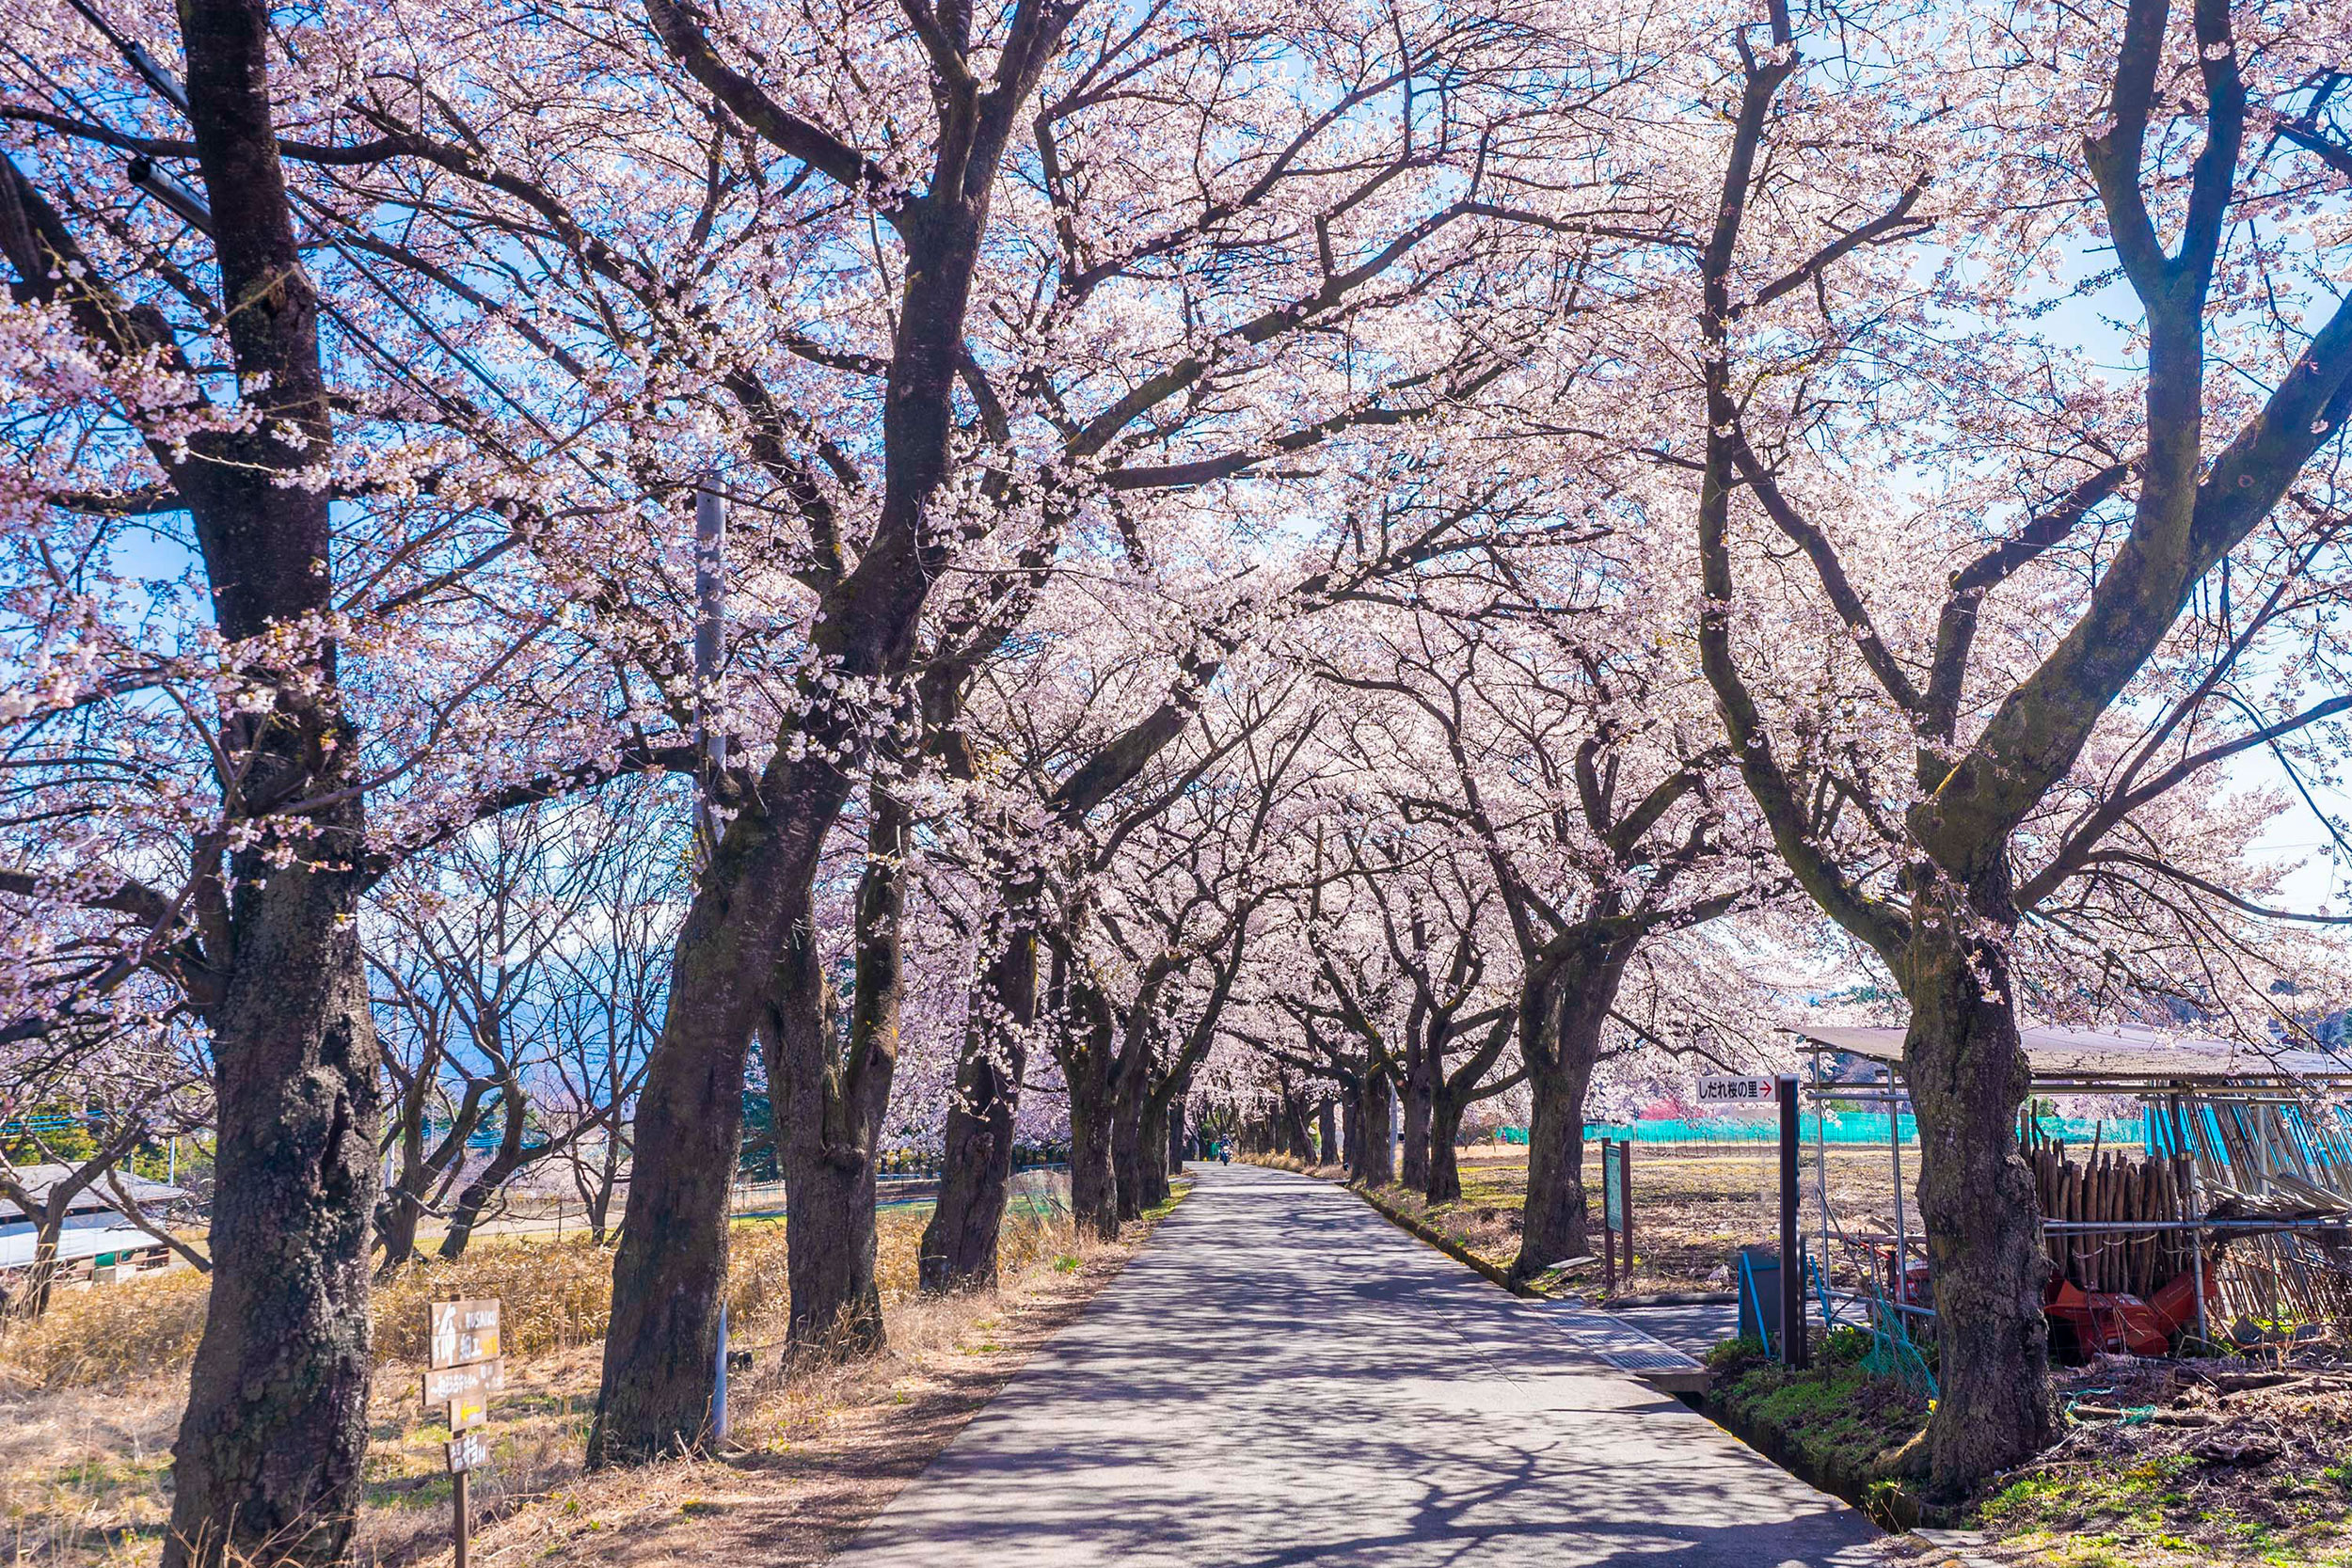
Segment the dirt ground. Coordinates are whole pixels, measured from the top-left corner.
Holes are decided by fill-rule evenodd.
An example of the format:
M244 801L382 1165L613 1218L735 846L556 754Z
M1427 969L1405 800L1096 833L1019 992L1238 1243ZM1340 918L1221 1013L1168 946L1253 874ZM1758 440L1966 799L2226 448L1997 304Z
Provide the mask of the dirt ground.
M1091 1243L1066 1223L1038 1225L998 1292L940 1300L912 1293L913 1239L926 1215L899 1209L883 1217L881 1243L889 1350L872 1362L784 1376L776 1315L736 1310L755 1366L733 1388L731 1442L720 1456L583 1476L580 1460L602 1356L596 1341L509 1348L506 1388L490 1401L491 1465L475 1480L475 1563L819 1562L864 1525L1045 1341L1125 1265L1159 1216L1131 1227L1117 1244ZM87 1375L88 1357L56 1359L45 1386L21 1364L0 1363L0 1562L101 1568L153 1563L168 1515L170 1458L194 1338L175 1326L165 1339L183 1350L147 1375ZM417 1366L394 1358L376 1371L367 1479L353 1560L363 1568L449 1562L452 1497L441 1448L449 1433L420 1406ZM781 1295L782 1246L741 1244L731 1295ZM60 1307L95 1314L98 1333L135 1304L125 1287ZM190 1316L186 1291L159 1279L149 1286L174 1313Z
M1994 1561L2096 1568L2195 1568L2263 1564L2336 1568L2352 1563L2352 1364L2307 1351L2294 1363L2265 1369L2241 1362L2149 1361L2116 1355L2058 1373L2055 1390L2068 1416L2062 1440L1991 1492L1977 1519Z
M476 1563L737 1564L748 1561L783 1568L819 1563L846 1544L923 1468L1056 1331L1073 1320L1133 1254L1136 1237L1064 1272L1049 1271L993 1302L933 1319L915 1333L902 1333L886 1365L791 1386L776 1375L747 1392L748 1410L719 1459L680 1461L625 1474L578 1475L507 1510L479 1531L472 1555ZM447 1562L444 1550L417 1560Z

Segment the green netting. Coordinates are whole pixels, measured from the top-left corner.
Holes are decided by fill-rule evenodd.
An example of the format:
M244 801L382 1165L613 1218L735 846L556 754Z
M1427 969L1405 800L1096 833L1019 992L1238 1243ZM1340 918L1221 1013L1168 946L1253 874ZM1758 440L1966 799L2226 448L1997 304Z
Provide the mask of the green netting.
M1768 1114L1715 1118L1651 1118L1624 1123L1588 1123L1584 1129L1585 1139L1628 1139L1640 1144L1771 1143L1778 1139L1778 1119ZM1888 1117L1882 1113L1849 1112L1815 1113L1801 1114L1801 1136L1805 1144L1851 1145L1885 1144L1889 1138ZM2038 1122L2047 1136L2088 1145L2095 1138L2109 1146L2141 1143L2145 1134L2142 1119L2136 1117L2100 1121L2042 1116ZM1496 1141L1523 1146L1529 1138L1525 1128L1508 1127L1497 1131ZM1913 1117L1900 1117L1901 1137L1915 1142L1918 1133Z

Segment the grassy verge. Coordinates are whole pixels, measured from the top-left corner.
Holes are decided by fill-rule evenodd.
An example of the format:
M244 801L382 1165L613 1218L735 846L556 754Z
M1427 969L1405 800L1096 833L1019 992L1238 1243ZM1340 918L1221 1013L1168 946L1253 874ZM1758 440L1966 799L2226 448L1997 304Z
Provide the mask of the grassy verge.
M1718 1346L1706 1359L1716 1379L1704 1405L1710 1417L1813 1484L1863 1507L1883 1525L1916 1523L1916 1511L1903 1486L1922 1474L1923 1433L1931 1412L1928 1401L1893 1379L1875 1375L1862 1364L1871 1346L1867 1337L1849 1328L1828 1335L1810 1370L1790 1372L1753 1340L1735 1339Z
M2222 1363L2140 1361L2120 1357L2057 1376L2063 1433L2058 1444L1940 1520L1974 1533L1973 1557L2017 1568L2352 1568L2352 1378L2328 1366L2262 1370ZM1815 1370L1790 1375L1747 1340L1721 1345L1709 1359L1718 1375L1708 1414L1801 1476L1866 1508L1882 1523L1916 1524L1915 1482L1923 1476L1927 1402L1862 1369L1867 1340L1850 1331L1830 1336Z

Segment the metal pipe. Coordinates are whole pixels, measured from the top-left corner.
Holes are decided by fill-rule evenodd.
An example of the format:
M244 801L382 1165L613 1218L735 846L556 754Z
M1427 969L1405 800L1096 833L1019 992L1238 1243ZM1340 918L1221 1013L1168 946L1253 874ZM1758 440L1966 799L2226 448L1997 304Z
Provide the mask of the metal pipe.
M1897 1244L1894 1292L1899 1298L1907 1298L1907 1226L1902 1163L1900 1158L1899 1102L1895 1093L1896 1072L1891 1065L1886 1068L1887 1102L1890 1130L1890 1149L1894 1185L1896 1239Z
M1820 1212L1820 1260L1826 1274L1831 1255L1831 1220L1826 1164L1826 1117L1817 1102L1815 1113L1816 1137L1817 1191ZM1817 1047L1811 1053L1810 1075L1813 1085L1818 1090L1822 1083L1821 1051Z
M723 1300L720 1305L714 1385L711 1405L711 1440L714 1445L723 1442L727 1437L729 1425L728 1402L728 1319L726 1303Z
M2196 1231L2235 1234L2318 1234L2336 1231L2352 1232L2352 1219L2265 1220L2259 1218L2237 1220L2197 1219L2169 1221L2048 1221L2043 1227L2055 1233L2088 1234Z
M1622 1202L1623 1245L1628 1281L1630 1285L1634 1267L1634 1207L1630 1178L1630 1155L1633 1140L1629 1137L1619 1146L1619 1172Z
M1799 1249L1800 1139L1799 1079L1791 1073L1777 1080L1780 1121L1780 1276L1784 1364L1800 1370L1809 1365L1809 1350L1804 1314L1804 1288Z

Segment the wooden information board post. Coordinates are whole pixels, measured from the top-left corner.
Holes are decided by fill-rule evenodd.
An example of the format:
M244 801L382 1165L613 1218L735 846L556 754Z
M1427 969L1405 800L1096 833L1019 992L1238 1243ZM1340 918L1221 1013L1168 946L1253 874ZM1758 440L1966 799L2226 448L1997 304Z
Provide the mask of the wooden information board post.
M429 1303L429 1368L422 1379L422 1398L427 1408L445 1406L452 1437L446 1446L447 1465L453 1477L454 1568L468 1568L469 1552L469 1474L486 1462L487 1448L481 1430L486 1423L486 1395L503 1388L503 1364L500 1347L500 1302L496 1298Z
M1613 1294L1621 1255L1625 1278L1629 1284L1633 1268L1633 1222L1629 1178L1630 1140L1602 1139L1600 1151L1603 1197L1604 1288Z

